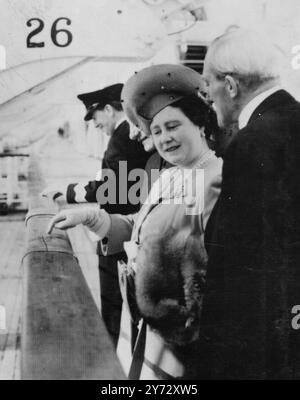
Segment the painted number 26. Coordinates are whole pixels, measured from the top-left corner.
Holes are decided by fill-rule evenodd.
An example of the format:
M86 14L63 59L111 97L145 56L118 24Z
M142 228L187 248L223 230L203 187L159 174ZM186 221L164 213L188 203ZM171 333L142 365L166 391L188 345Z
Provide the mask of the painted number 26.
M58 24L61 20L65 21L67 25L71 25L71 20L68 18L63 18L63 17L55 20L51 28L51 39L55 46L60 47L66 47L70 45L73 39L72 33L66 29L58 29ZM39 34L43 30L45 25L43 20L36 18L29 19L26 24L28 27L32 27L35 22L39 25L28 35L27 40L27 48L38 48L45 47L45 42L36 42L32 41L33 37Z

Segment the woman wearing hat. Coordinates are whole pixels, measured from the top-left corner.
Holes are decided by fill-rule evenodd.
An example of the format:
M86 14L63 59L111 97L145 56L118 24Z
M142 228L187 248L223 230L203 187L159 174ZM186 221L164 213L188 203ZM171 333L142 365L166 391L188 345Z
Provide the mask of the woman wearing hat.
M175 166L163 172L153 186L139 213L133 216L111 215L100 209L65 210L56 215L51 222L48 230L49 234L53 228L67 229L81 223L87 226L103 240L103 251L107 254L114 254L124 247L128 256L128 264L119 264L119 274L123 303L120 337L117 351L123 368L131 379L165 379L193 377L193 368L199 360L193 356L199 333L201 308L207 258L203 240L206 224L220 191L222 163L209 148L206 137L211 133L211 109L199 95L201 76L194 71L181 65L157 65L146 68L132 76L124 86L122 94L124 109L129 119L142 130L151 135L160 156Z

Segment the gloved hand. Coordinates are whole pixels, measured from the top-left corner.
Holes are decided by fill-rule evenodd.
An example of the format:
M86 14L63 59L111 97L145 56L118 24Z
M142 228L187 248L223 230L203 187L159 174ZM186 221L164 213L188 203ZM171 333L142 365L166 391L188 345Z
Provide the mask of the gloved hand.
M80 224L85 225L101 239L106 236L110 228L111 222L109 214L104 210L98 208L90 207L86 207L82 208L62 210L55 216L51 219L46 232L50 235L54 227L56 228L64 230L75 227Z
M41 196L44 197L46 197L52 200L56 200L59 197L63 196L64 198L66 197L65 192L66 194L66 187L62 185L57 185L51 185L47 187L41 192Z

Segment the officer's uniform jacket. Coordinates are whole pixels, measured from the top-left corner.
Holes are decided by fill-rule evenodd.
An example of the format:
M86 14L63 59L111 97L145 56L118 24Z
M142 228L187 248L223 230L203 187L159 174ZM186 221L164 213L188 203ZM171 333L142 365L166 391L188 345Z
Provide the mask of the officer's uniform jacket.
M115 172L116 179L117 199L116 204L100 204L103 209L110 213L116 213L127 214L136 212L140 206L127 203L125 204L119 204L118 200L119 176L120 178L119 163L121 161L127 161L127 169L128 175L131 170L138 168L144 169L149 155L144 150L142 145L136 141L130 140L129 135L130 128L127 121L123 120L116 128L108 143L107 150L105 151L102 163L102 170L109 169ZM68 185L67 192L67 202L70 203L93 202L97 202L97 191L98 189L104 181L100 179L90 181L86 184L82 184L76 183ZM128 181L127 186L128 190L133 183Z

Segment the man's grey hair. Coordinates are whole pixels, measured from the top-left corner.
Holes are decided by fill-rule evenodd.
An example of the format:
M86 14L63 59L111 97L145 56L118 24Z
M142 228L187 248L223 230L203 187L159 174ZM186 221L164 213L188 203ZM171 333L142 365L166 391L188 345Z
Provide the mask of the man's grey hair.
M211 71L217 78L222 79L227 75L235 76L245 86L249 88L258 86L267 81L280 79L282 55L279 49L262 34L241 28L238 28L227 32L213 41L208 50L205 60L204 71Z

